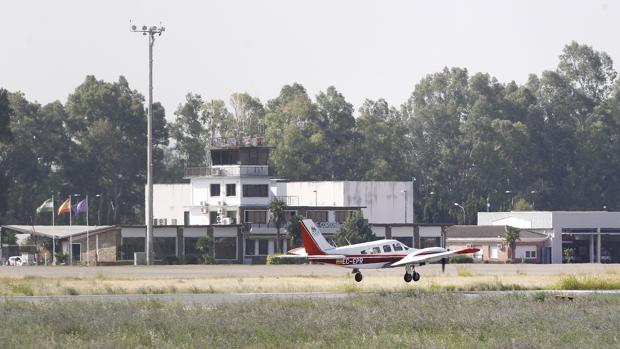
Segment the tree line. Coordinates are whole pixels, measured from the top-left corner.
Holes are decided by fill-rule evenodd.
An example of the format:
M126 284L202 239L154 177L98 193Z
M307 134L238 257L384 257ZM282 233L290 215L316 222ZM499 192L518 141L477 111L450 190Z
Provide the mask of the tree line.
M562 50L556 69L530 75L525 83L501 82L486 73L470 74L465 68L447 68L426 76L416 84L410 97L399 106L391 105L383 99L365 101L356 112L352 104L333 86L311 98L303 86L296 83L284 86L279 95L265 103L246 93L234 93L229 101L205 99L196 93L188 93L175 112L173 121L167 123L164 108L158 103L154 103L154 174L156 183L181 182L185 167L204 166L209 162L208 150L224 141L242 143L249 138L261 138L271 147L271 167L278 177L296 180L387 180L410 181L414 178L416 222L475 223L477 211L520 209L563 210L614 210L620 206L620 85L609 55L573 41ZM34 209L53 194L59 200L75 193L101 195L91 201L91 222L131 224L143 222L146 146L146 109L143 95L130 88L124 76L115 82L105 82L88 75L64 103L57 101L44 105L28 101L21 92L0 91L0 223L51 223L51 217L35 216Z

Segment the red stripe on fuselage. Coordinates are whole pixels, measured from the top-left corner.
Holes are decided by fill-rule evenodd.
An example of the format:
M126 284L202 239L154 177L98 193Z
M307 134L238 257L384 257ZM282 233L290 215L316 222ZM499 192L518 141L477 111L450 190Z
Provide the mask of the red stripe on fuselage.
M359 265L379 263L392 263L400 260L405 256L399 255L377 255L373 256L365 255L348 255L343 258L333 257L331 255L327 255L315 256L309 255L308 258L310 260L317 261L323 263L329 264L348 265L353 265L357 264ZM337 263L337 261L349 261L349 263Z

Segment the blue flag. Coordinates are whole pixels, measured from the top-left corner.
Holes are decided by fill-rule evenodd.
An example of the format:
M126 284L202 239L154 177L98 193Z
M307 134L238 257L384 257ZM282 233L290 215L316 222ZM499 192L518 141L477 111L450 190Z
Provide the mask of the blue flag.
M88 201L86 198L75 205L73 205L73 211L76 215L80 213L87 213L88 211Z

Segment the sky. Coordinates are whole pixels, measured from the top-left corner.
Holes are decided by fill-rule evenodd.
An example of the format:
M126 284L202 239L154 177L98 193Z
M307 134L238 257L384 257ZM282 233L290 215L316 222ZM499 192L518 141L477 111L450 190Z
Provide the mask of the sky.
M138 1L92 1L80 0L64 1L0 0L0 88L23 92L27 99L44 104L57 100L63 102L88 75L110 82L124 75L132 87L148 97L148 39L130 31L130 20L137 25L163 25L166 29L162 36L156 38L154 53L154 100L162 102L169 120L189 92L201 94L203 98L228 100L233 92L247 92L265 102L278 96L282 86L296 82L305 86L311 98L333 85L358 109L365 99L383 98L397 107L407 100L421 79L446 67L465 67L471 73L486 72L503 82L524 83L529 75L556 68L562 48L573 40L608 53L615 62L620 61L619 19L620 3L608 1L478 1L419 1L314 0Z

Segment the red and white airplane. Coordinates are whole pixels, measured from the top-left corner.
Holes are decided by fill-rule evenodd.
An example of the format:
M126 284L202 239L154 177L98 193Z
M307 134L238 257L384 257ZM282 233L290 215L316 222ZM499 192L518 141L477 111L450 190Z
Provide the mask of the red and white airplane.
M439 247L432 247L421 249L411 248L396 240L385 239L339 247L332 246L324 237L314 222L310 219L304 219L301 224L301 231L304 247L290 250L289 253L297 255L307 256L308 260L326 264L332 264L347 268L351 268L357 282L362 281L363 276L359 269L377 269L404 266L405 270L404 278L405 282L418 281L421 275L414 270L416 265L421 266L431 262L442 261L442 270L445 269L446 258L453 255L474 253L480 250L476 248L464 248L456 250L449 250Z

